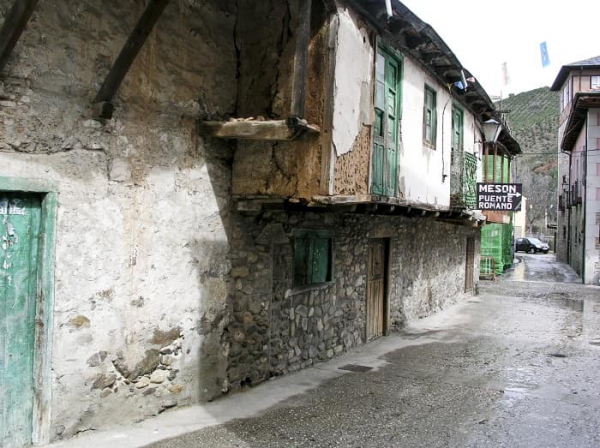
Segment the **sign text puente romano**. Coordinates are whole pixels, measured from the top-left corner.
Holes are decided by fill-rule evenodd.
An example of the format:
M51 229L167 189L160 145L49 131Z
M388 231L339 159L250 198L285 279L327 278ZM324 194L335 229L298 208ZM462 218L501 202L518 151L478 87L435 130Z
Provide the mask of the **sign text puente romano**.
M483 183L477 183L477 209L482 210L518 211L521 209L522 189L522 184L505 184Z

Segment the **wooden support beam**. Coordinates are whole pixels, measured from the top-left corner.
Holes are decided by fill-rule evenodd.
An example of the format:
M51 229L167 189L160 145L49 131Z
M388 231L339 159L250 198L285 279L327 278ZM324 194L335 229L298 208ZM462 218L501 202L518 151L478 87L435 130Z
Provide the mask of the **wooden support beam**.
M107 102L111 101L139 52L170 0L150 0L148 5L125 44L95 98L95 103Z
M16 0L6 16L0 34L0 70L3 69L10 55L26 26L39 0Z
M428 39L424 38L419 35L411 34L405 34L406 44L408 49L414 50L421 45L428 43Z
M408 30L414 30L414 26L409 22L399 17L394 16L394 17L390 19L388 27L389 31L393 34L399 34L404 32Z
M251 120L246 121L232 121L228 122L206 121L199 123L199 133L218 138L274 141L281 140L294 140L304 132L318 133L319 129L317 127L304 124L299 124L294 121L278 120L257 121Z
M435 65L435 61L445 57L445 55L441 52L436 52L431 51L427 52L419 52L422 62L427 65ZM442 62L445 63L445 61Z
M311 14L311 8L312 0L305 0L300 2L296 40L296 45L294 61L293 86L292 92L290 116L300 118L304 118L305 114L307 77L310 36Z
M328 32L327 59L328 63L325 67L324 77L325 97L323 108L323 134L321 140L321 145L323 149L321 153L321 180L319 188L319 193L323 195L332 195L334 191L335 177L334 171L336 156L332 135L334 110L336 70L336 62L339 43L338 38L340 23L340 16L334 13L329 20Z

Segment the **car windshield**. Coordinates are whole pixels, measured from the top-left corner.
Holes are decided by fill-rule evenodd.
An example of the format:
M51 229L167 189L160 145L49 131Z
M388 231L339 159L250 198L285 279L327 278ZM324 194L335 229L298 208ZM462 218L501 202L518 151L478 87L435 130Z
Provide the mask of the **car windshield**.
M530 242L537 245L540 244L544 244L543 242L536 238L528 238Z

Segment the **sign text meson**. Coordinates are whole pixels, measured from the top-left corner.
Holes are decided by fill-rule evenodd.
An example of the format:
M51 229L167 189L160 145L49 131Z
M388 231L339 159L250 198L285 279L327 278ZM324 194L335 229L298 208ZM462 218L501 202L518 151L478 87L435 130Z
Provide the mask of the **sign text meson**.
M482 210L518 211L521 209L522 189L522 184L505 184L483 183L477 183L477 209Z

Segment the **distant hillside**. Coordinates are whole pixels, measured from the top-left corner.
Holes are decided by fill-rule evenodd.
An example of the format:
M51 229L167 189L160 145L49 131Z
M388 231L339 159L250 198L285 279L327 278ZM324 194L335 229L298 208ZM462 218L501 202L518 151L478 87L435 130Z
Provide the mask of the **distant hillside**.
M557 139L559 107L559 93L550 91L548 87L543 87L534 90L510 96L496 104L497 110L508 111L505 116L513 136L520 144L523 154L517 158L513 164L513 178L515 182L523 183L523 191L532 207L528 212L528 220L530 225L535 233L544 233L544 215L548 212L548 222L556 222L556 196L558 172L557 155L558 143Z

